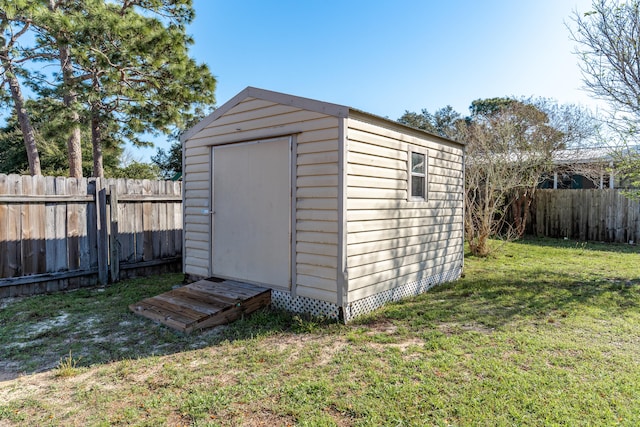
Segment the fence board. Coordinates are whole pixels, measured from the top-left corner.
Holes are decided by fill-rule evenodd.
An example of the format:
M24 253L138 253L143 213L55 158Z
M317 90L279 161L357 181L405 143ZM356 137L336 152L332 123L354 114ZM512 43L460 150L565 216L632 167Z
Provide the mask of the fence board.
M88 211L86 203L76 203L78 215L78 228L79 232L78 241L78 246L80 269L87 269L91 268L91 254L88 237L89 233L88 226ZM86 179L75 180L77 183L77 189L78 195L86 195L88 190L87 185L88 184Z
M38 212L35 205L31 204L26 204L22 210L22 227L21 232L22 248L21 261L23 274L29 275L38 273L37 257L38 257L37 231ZM31 176L22 176L22 188L23 194L36 195L33 181Z
M134 231L135 219L131 204L119 200L118 207L118 212L119 220L118 224L119 232L118 240L119 244L119 259L124 262L128 262L135 259L135 236ZM118 197L122 194L127 194L133 190L128 187L131 185L131 180L117 180L117 187Z
M166 224L167 244L168 242L167 251L167 256L176 256L176 249L175 230L176 226L175 221L175 211L174 207L175 203L168 203L165 205L166 211ZM165 182L166 190L166 194L175 195L175 187L173 182Z
M56 229L58 229L56 219L56 203L45 203L45 234L46 256L46 271L51 272L56 270L56 257L57 253L56 236ZM45 190L46 194L55 194L55 177L45 177Z
M68 269L67 258L67 254L68 250L66 237L67 233L66 225L67 207L67 203L56 203L54 209L54 222L55 226L54 233L55 245L53 246L55 253L53 260L52 268L47 270L48 272L63 271ZM63 177L53 178L54 184L55 194L60 195L68 195L67 190L67 180Z
M153 204L149 202L143 202L142 210L143 226L143 240L142 261L148 261L153 259L153 217L153 209L152 211ZM151 187L151 182L148 180L143 180L142 184L143 190L143 194L152 194Z
M590 189L588 190L538 190L532 216L534 223L529 228L538 235L559 238L567 237L572 239L613 242L638 242L640 238L640 202L635 200L628 200L619 190L611 189Z
M97 240L97 211L95 202L87 204L87 226L88 234L87 238L90 257L90 269L96 269L97 271L98 265ZM88 180L86 193L95 197L97 186L95 178Z
M118 220L118 212L119 214L117 183L115 185L111 183L109 187L110 197L110 203L109 201L110 208L109 243L110 251L109 249L110 273L111 281L115 282L119 280L120 248Z
M129 207L129 212L131 212L133 207L134 218L132 228L134 234L135 250L135 257L133 261L138 262L143 262L144 242L144 234L143 207L142 203L133 203L128 205ZM141 181L135 181L133 192L137 195L143 195L143 186Z
M176 250L175 255L182 255L183 251L182 229L183 219L183 208L182 203L173 203L174 230L174 238ZM173 185L174 189L174 195L177 196L182 197L182 188L180 183L174 181Z
M181 183L117 179L75 178L7 175L0 174L0 297L47 292L73 287L95 285L99 270L101 279L106 282L104 272L111 268L112 280L155 270L172 271L179 267L182 250L182 222ZM119 203L108 209L105 186L113 186L113 200ZM109 221L112 214L114 222L112 231ZM121 254L109 256L115 248Z
M160 207L156 204L152 204L151 224L152 236L152 257L153 259L161 257L161 250L163 245L163 241L162 236L160 232L160 217L159 213ZM151 181L151 190L154 195L158 194L159 190L159 183L155 181Z
M107 227L108 221L108 211L106 208L106 187L105 189L106 180L98 178L96 181L96 201L97 223L97 241L98 263L98 282L101 284L106 284L108 280L108 256L109 252L108 247L108 231Z
M8 272L2 277L10 277L22 275L23 273L21 262L22 244L21 232L22 228L22 205L9 205L7 213L7 228L6 241L8 242L7 253L7 260ZM22 181L19 175L9 175L7 185L7 190L10 195L22 194Z
M156 204L158 217L158 228L157 232L159 236L160 246L158 255L162 258L167 256L168 241L167 232L167 225L166 204ZM165 182L158 182L158 188L156 194L165 193Z
M8 239L0 239L0 277L7 277L11 273L8 263L8 257L2 256L2 254L7 254L9 246ZM0 204L0 236L8 236L8 220L9 216L8 207L6 204ZM4 194L8 192L8 185L7 181L8 177L5 175L0 175L0 194Z
M68 260L68 270L78 270L80 265L80 260L78 244L79 231L78 218L78 208L76 203L70 203L67 205L66 220L67 238L68 250L67 254ZM78 189L77 180L73 179L69 179L67 182L67 188L70 195L78 195Z

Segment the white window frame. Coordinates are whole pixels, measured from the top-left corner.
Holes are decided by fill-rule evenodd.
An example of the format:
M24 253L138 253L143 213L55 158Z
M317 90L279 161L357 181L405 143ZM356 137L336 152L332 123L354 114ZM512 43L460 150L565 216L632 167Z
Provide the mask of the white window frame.
M407 201L412 202L424 202L428 201L429 173L429 157L427 148L414 145L409 145L407 151ZM424 175L412 172L412 153L424 155L425 161L424 184L423 193L425 197L413 196L412 193L412 180L413 176L422 176Z

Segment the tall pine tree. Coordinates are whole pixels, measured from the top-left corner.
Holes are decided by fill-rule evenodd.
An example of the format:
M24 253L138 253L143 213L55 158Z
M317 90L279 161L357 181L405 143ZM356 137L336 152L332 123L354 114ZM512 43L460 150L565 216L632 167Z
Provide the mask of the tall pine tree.
M85 0L80 7L69 7L67 18L63 23L72 29L73 40L71 55L74 77L70 81L63 78L62 93L73 93L76 100L83 105L84 118L91 126L94 167L93 176L103 176L102 156L103 144L109 132L115 139L139 145L146 145L142 135L163 133L168 134L189 120L201 108L214 104L215 80L206 66L197 64L188 54L188 47L193 41L187 36L185 27L194 16L190 1L138 1L106 2L102 0ZM54 45L53 40L42 39L42 49Z
M1 77L0 91L2 91L5 85L9 87L9 96L5 99L11 99L20 128L25 148L29 166L30 175L41 175L40 158L36 142L36 133L27 111L21 83L17 76L28 73L20 64L26 60L17 48L20 38L29 32L31 24L29 17L34 13L34 6L32 2L16 0L0 9L0 55Z
M41 0L38 14L24 21L33 27L36 43L28 48L30 57L48 64L58 64L60 72L52 75L53 85L43 85L44 79L38 82L30 81L40 97L56 97L64 103L63 124L60 129L68 134L68 151L70 176L82 176L81 126L86 123L90 128L93 157L93 176L104 176L103 151L108 143L144 145L149 143L142 138L150 134L170 134L214 104L215 80L207 67L196 63L188 54L188 47L194 42L186 35L186 26L195 17L191 0L122 0L118 1L86 0L80 2L72 0ZM0 8L8 0L0 0Z

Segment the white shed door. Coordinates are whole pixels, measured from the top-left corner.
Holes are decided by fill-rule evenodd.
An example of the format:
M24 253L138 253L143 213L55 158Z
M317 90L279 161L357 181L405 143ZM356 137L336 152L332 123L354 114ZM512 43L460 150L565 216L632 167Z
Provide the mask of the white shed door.
M283 288L290 288L291 253L290 138L285 138L230 145L213 148L213 219L212 268L214 275L270 285Z

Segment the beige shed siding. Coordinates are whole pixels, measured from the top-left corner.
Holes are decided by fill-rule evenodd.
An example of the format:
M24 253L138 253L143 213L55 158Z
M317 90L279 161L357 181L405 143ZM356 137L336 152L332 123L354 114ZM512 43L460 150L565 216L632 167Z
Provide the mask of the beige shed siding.
M311 298L333 303L337 303L338 227L338 171L339 123L337 117L323 122L323 127L303 132L297 137L296 220L296 266L297 282L296 295Z
M429 139L381 125L371 118L355 115L348 119L347 192L346 212L347 226L347 259L350 302L402 285L454 269L463 263L463 211L461 206L463 186L463 147L434 138ZM428 149L428 202L407 202L407 156L409 144Z
M296 248L297 295L336 303L337 230L338 136L338 118L331 116L255 98L247 98L191 137L185 143L185 173L183 178L185 189L185 229L185 273L203 276L209 275L210 249L210 217L202 214L202 209L208 209L210 193L210 146L238 141L265 138L278 135L297 134L296 185Z

